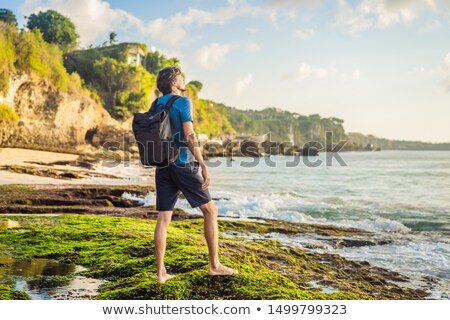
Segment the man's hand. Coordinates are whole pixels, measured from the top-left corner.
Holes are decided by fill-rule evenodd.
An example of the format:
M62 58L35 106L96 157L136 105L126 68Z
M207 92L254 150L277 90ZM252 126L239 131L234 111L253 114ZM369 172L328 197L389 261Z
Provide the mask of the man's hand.
M207 189L209 187L211 179L210 179L208 171L206 165L203 165L201 166L202 170L202 174L204 181L202 185L202 189Z
M206 166L203 160L203 156L202 156L198 141L197 141L195 133L193 129L193 125L191 121L183 122L182 121L183 131L188 147L190 151L194 156L195 160L199 162L202 170L202 174L204 181L202 185L202 189L207 189L210 184L210 179L208 171Z

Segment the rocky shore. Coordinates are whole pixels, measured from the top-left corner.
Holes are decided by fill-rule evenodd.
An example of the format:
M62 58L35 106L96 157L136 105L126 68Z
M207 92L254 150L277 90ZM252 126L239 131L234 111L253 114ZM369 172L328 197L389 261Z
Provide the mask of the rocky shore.
M135 173L131 176L120 171L120 168L116 167L117 171L107 165L102 165L102 161L106 161L104 155L98 151L94 153L78 154L63 153L47 151L16 148L0 148L0 184L84 184L88 183L93 184L128 184L153 185L153 179L154 169L150 168L145 168L145 176L139 176Z
M301 249L284 245L279 241L265 238L275 233L293 237L310 236L329 240L330 246L367 246L381 244L370 232L357 229L257 219L253 221L242 221L234 219L219 219L220 239L220 253L223 263L239 270L241 274L230 277L211 277L207 275L207 248L203 233L203 221L200 215L189 214L179 209L175 210L172 223L168 233L166 267L176 277L163 285L159 285L156 280L153 235L157 214L152 207L144 207L137 202L121 197L124 192L140 195L153 191L152 187L132 186L64 185L6 185L0 186L0 218L2 222L0 230L0 275L11 267L14 261L24 261L40 258L54 259L61 262L80 265L86 268L82 275L104 280L94 299L424 299L429 295L424 288L408 288L408 278L404 275L371 265L366 262L349 261L336 254L315 251L314 247ZM0 282L0 299L25 299L29 296L24 292L14 290L10 285ZM257 234L261 237L250 240L244 234Z

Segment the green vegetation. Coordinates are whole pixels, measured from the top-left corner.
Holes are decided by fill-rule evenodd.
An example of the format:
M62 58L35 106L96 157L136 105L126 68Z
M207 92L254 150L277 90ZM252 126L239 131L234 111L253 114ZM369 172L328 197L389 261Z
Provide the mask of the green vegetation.
M24 185L0 185L0 202L1 204L1 200L8 198L14 198L18 197L22 194L23 195L28 195L33 190L28 187Z
M203 84L199 81L193 80L195 81L191 81L186 85L195 87L198 91L199 93L202 90L203 86Z
M66 55L65 65L68 70L77 72L91 90L97 93L104 105L111 115L117 119L124 120L132 116L132 114L141 110L147 110L150 104L150 96L156 87L156 76L150 73L139 63L128 63L129 53L133 51L133 55L139 55L140 59L144 59L147 50L145 45L137 43L120 43L122 44L77 51L73 52ZM110 35L110 43L115 41L115 36L113 32Z
M0 284L0 300L30 300L30 297L25 292L21 291L14 290L11 286L4 284Z
M157 51L152 51L154 52L148 52L146 56L146 66L145 66L148 71L149 72L156 75L160 70L166 67L171 66L175 66L179 67L179 65L180 61L176 58L168 58L164 55Z
M406 281L405 277L395 272L372 266L366 262L349 261L336 254L321 253L294 248L275 240L267 240L264 235L283 234L287 237L308 235L336 239L372 239L370 232L357 229L269 220L254 222L234 220L219 220L220 257L223 263L239 270L240 274L230 277L211 277L207 275L208 263L208 252L203 233L203 218L175 210L168 232L166 263L167 270L177 276L163 285L158 285L156 276L153 233L156 223L157 213L151 208L142 207L120 197L124 192L141 195L146 195L150 187L136 186L37 186L9 185L0 187L0 213L29 213L33 215L0 216L0 278L15 262L38 258L55 259L65 263L83 265L89 269L83 272L86 277L100 278L108 281L101 287L97 299L420 299L427 295L424 291L399 287L393 282ZM14 298L1 290L9 292L9 287L0 288L0 298ZM333 293L326 294L315 284L333 288ZM246 234L259 234L261 240L247 240ZM38 213L54 213L58 216L43 216ZM62 277L50 281L65 281ZM81 215L61 214L65 212Z
M337 255L320 254L284 246L278 241L270 240L249 242L244 239L220 237L220 255L223 263L239 270L240 274L229 277L211 277L207 275L208 257L206 242L203 235L203 219L172 221L168 231L166 261L167 270L175 274L175 278L160 286L155 275L155 263L153 233L157 221L130 218L100 217L81 215L36 216L7 216L11 219L21 222L19 227L0 230L0 240L15 260L38 258L51 258L67 263L80 264L90 269L84 272L84 276L106 279L106 283L102 285L96 299L373 299L420 299L426 294L420 290L402 288L389 281L386 271L371 267L367 263L351 262ZM321 292L321 288L311 284L312 280L334 288L337 292L327 293ZM227 232L234 231L235 223L220 220L220 229ZM250 227L259 223L247 223Z
M103 100L108 111L117 118L125 119L130 117L133 113L148 107L151 90L155 85L155 77L147 72L142 66L136 66L123 62L119 62L113 58L104 58L95 61L93 67L93 71L96 80L94 84L98 85L98 91Z
M5 104L1 103L0 104L0 124L7 124L13 122L17 122L19 118L18 116L11 107Z
M348 137L351 143L350 148L353 148L355 150L360 150L369 144L373 144L375 148L380 148L383 150L450 150L450 143L430 143L418 141L393 140L382 138L377 137L373 135L365 135L360 133L348 132Z
M109 35L109 44L112 45L116 44L117 42L117 33L113 32L112 31Z
M19 32L11 25L0 22L0 46L3 48L0 51L0 91L5 95L8 90L9 78L12 73L32 73L44 79L48 80L61 90L68 91L69 87L70 76L64 67L62 61L62 53L56 45L46 43L38 30L31 31L23 30Z
M309 141L316 141L321 142L325 147L325 137L327 131L333 131L333 140L336 142L345 138L345 132L343 126L343 120L336 118L323 118L316 114L307 116L298 114L272 107L261 110L241 110L221 104L214 103L210 101L222 114L224 114L235 131L239 134L264 134L270 132L272 141L284 142L293 140L295 144L300 146Z
M9 88L9 79L10 75L15 69L14 65L15 59L15 40L18 36L16 28L11 24L0 21L0 81L0 92L4 95L6 95Z
M95 61L100 60L103 58L111 58L119 62L127 62L127 58L130 50L139 50L145 55L147 48L145 44L124 42L119 44L108 46L103 46L81 50L73 51L64 55L64 65L69 72L73 72L76 71L86 83L92 83L95 79L92 69Z
M207 134L210 138L215 137L221 134L233 134L236 132L229 120L221 111L214 107L214 104L207 100L198 99L200 100L194 100L195 106L193 113L196 124L195 128L196 132L201 133Z
M41 11L37 14L31 14L28 18L26 27L30 30L38 29L42 34L44 40L48 43L56 44L63 52L67 52L76 48L78 44L77 42L79 37L78 33L76 32L76 28L72 21L67 17L54 10L50 10L43 12Z
M11 24L15 27L17 28L18 24L16 17L12 11L7 9L0 9L0 21L2 21L6 23Z
M24 72L33 73L45 79L49 79L54 85L64 91L68 91L69 76L62 63L62 54L56 45L46 43L37 29L33 31L22 31L19 36L15 45L16 51L16 59L15 63L16 69Z
M147 53L146 45L135 43L122 43L117 45L72 52L66 55L65 66L70 72L76 71L86 83L90 89L98 93L106 108L112 116L118 119L125 120L135 112L148 109L151 102L150 97L159 93L156 88L156 75L162 68L179 64L179 60L175 58L169 58L157 51ZM210 136L216 136L222 133L234 133L232 125L221 111L214 107L210 101L198 99L198 94L204 85L198 81L191 81L187 86L187 95L192 99L194 106L193 115L196 122L196 132L206 134ZM127 60L130 50L141 50L145 55L143 62L145 68L138 64L129 64Z

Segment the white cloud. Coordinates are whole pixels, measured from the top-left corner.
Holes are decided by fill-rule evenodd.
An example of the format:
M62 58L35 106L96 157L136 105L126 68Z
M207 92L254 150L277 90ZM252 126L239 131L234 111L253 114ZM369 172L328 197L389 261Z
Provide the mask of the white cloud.
M140 31L144 34L149 34L153 37L168 43L173 46L178 46L187 34L186 28L193 25L197 26L201 26L209 24L223 24L227 21L237 17L244 16L255 13L253 8L244 3L246 2L228 0L229 6L219 8L212 11L208 11L197 9L190 9L185 13L178 13L167 19L159 18L141 26Z
M269 9L265 10L265 13L269 18L272 23L273 26L275 30L280 31L281 29L278 22L278 13L276 9Z
M321 79L325 79L335 72L334 68L330 67L316 67L306 64L303 63L298 69L298 70L292 73L288 74L282 76L283 79L292 80L299 80L307 78Z
M264 5L272 7L283 8L289 8L287 9L302 7L314 7L320 5L322 1L320 0L265 0Z
M106 40L109 33L113 31L118 32L133 28L143 35L150 35L153 39L157 39L174 47L180 46L187 35L187 28L190 26L201 26L209 24L222 24L236 17L254 14L256 10L242 1L229 0L227 5L211 11L207 11L198 9L190 9L184 13L178 13L168 18L158 18L151 21L145 22L124 10L118 9L113 9L107 1L99 0L80 0L76 1L66 0L25 0L19 10L26 15L50 9L54 9L71 18L77 27L82 45L90 44L100 37L102 37Z
M50 9L54 9L71 18L77 27L82 45L87 45L97 41L107 40L109 32L117 32L120 40L120 32L130 29L136 30L140 34L174 47L179 47L186 42L189 27L195 26L199 27L211 24L223 24L237 17L250 16L267 16L277 31L281 29L278 19L283 15L294 20L297 15L295 11L301 8L313 8L323 3L321 0L267 0L259 6L251 6L244 0L228 0L225 5L211 10L206 10L191 8L184 12L179 12L167 18L159 18L149 21L145 21L124 10L112 8L109 2L105 0L25 0L20 7L20 12L25 15ZM414 20L424 8L434 10L450 10L450 0L361 0L357 5L351 6L347 0L340 0L336 16L336 23L349 33L357 33L372 27L387 27L396 23L404 23ZM436 28L440 26L435 22L427 28ZM258 29L246 28L248 32L254 33ZM308 35L300 33L299 38L304 37Z
M341 74L341 79L344 80L349 80L356 81L360 79L360 71L357 69L355 69L352 73L348 74L344 73Z
M448 5L448 0L398 0L394 1L390 0L363 0L355 6L351 6L347 0L339 0L338 10L336 16L336 24L344 28L345 31L351 34L357 33L373 27L384 28L401 23L408 23L416 19L421 13L425 9L435 10L442 6Z
M168 48L170 49L155 47L155 50L162 54L168 58L176 58L180 60L180 63L179 63L183 70L185 69L185 58L184 60L185 55L184 52L176 49Z
M427 71L426 70L425 67L414 67L411 71L411 73L415 74L419 73L423 73Z
M446 88L446 89L450 91L450 51L446 56L443 62L442 67L442 77L443 83Z
M321 4L322 0L267 0L262 3L261 7L253 8L258 15L267 16L272 23L273 27L278 31L281 30L280 24L278 22L279 15L293 21L297 20L297 9L303 8L310 7L308 8L316 7Z
M359 80L360 78L360 74L359 70L356 69L351 75L351 80Z
M302 80L308 78L320 80L325 79L335 79L356 81L360 79L360 70L356 69L350 73L339 72L334 66L322 67L318 67L303 63L297 70L291 73L283 75L281 79L290 80Z
M406 23L414 20L417 16L424 2L420 0L411 0L391 1L381 0L383 1L366 0L361 5L363 10L366 9L368 14L373 14L376 18L376 25L379 27L388 27L396 23Z
M259 52L261 49L261 45L257 43L253 42L247 42L246 41L245 46L248 51L255 52Z
M438 20L434 20L425 25L420 29L420 31L425 32L430 32L439 29L441 26L441 22Z
M441 65L436 67L432 68L421 66L412 67L411 69L407 71L407 74L410 75L423 77L426 76L431 76L434 78L438 77L442 75L444 62Z
M295 32L294 33L294 37L304 40L311 38L314 36L315 36L316 32L314 29L305 29L303 30L298 30Z
M253 80L253 74L251 73L249 73L242 78L237 81L235 87L236 93L237 95L241 95L247 88Z
M125 30L131 27L139 27L142 22L134 16L123 10L111 8L108 2L100 0L80 0L76 1L62 0L50 0L46 1L34 0L26 0L20 7L20 12L27 16L34 13L51 9L56 10L64 15L69 17L75 24L80 35L80 41L82 45L87 45L95 41L98 37L103 36L106 41L108 34L113 31Z
M208 68L213 68L221 65L225 63L225 59L226 55L230 52L232 48L237 46L233 44L227 44L213 43L199 49L196 54L197 60L201 67Z
M368 29L372 24L372 19L368 19L362 14L349 5L346 0L339 0L339 5L338 10L336 16L336 24L342 26L347 33L353 34Z
M291 21L296 21L297 19L297 13L294 11L290 11L289 13L288 11L288 16Z

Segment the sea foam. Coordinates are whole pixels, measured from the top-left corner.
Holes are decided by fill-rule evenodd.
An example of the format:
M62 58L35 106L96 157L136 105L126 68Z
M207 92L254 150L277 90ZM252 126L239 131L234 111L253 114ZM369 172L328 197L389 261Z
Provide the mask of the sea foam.
M365 212L360 208L346 208L347 203L346 200L336 197L323 199L307 198L292 192L284 193L240 193L228 191L210 192L219 211L219 216L245 219L250 217L254 217L270 219L276 219L299 223L304 223L334 225L344 227L351 227L375 231L409 232L410 229L398 221ZM150 192L144 197L138 196L128 193L124 193L123 197L128 199L137 201L146 206L154 205L156 202L156 193ZM199 208L191 208L186 199L180 198L175 206L189 213L196 214L200 213ZM363 214L357 214L360 210ZM351 220L348 216L352 216Z

